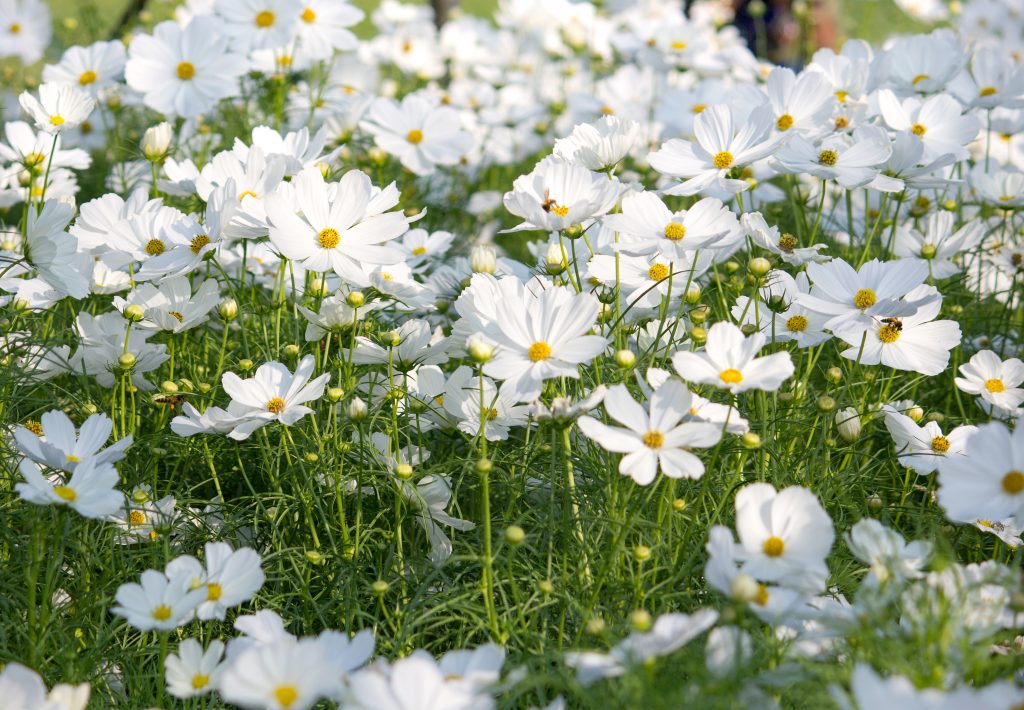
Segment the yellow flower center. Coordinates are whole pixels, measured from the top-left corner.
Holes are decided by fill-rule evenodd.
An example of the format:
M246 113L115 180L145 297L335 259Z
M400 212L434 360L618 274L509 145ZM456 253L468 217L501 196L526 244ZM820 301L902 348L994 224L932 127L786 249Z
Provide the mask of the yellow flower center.
M264 10L257 14L255 18L255 24L260 28L266 28L271 27L274 23L276 18L274 13L268 10Z
M78 80L80 85L85 86L94 83L98 77L95 71L87 70L80 75Z
M782 555L785 548L785 544L783 540L776 536L770 536L765 541L763 545L763 553L770 557L778 557Z
M132 510L129 514L129 524L132 526L138 526L146 523L147 519L146 515L142 511L136 510Z
M570 208L567 206L563 206L554 204L550 207L550 211L560 217L565 217L568 213Z
M642 437L642 441L648 448L657 449L661 447L664 443L664 436L661 432L652 430L645 433Z
M858 309L864 310L874 305L877 301L877 294L871 289L860 289L854 294L853 303Z
M846 129L849 125L849 118L845 116L837 116L834 121L835 129L838 130Z
M193 254L199 254L204 247L210 243L210 239L206 234L201 234L195 236L191 241L190 248Z
M836 151L829 149L825 149L820 152L818 158L819 164L830 167L836 165L839 157Z
M735 384L740 383L743 379L742 373L736 369L730 368L720 372L720 379L727 384Z
M65 501L72 502L76 500L77 494L75 490L67 486L61 485L57 485L53 490L56 495Z
M600 110L603 115L614 115L615 111L611 106L603 105Z
M316 14L310 7L306 7L300 17L304 22L312 24L316 19Z
M783 253L792 253L795 248L797 247L798 243L795 237L791 234L786 233L781 235L777 246Z
M685 50L687 46L688 46L686 42L679 41L675 41L670 44L671 49L674 51L681 51Z
M280 685L273 692L274 697L281 706L285 708L291 707L299 697L299 693L295 687L290 685Z
M494 408L490 408L486 410L485 415L487 420L493 420L497 418L498 414L498 410Z
M726 151L722 151L713 156L713 163L716 168L721 169L726 169L732 166L734 158L730 152Z
M849 95L847 91L840 90L835 92L835 96L840 103L845 103Z
M148 241L145 247L145 252L152 256L156 256L165 252L165 244L159 239L154 238Z
M989 392L994 393L1000 393L1005 390L1005 386L1002 380L997 378L996 378L986 380L985 387Z
M286 405L285 401L280 397L274 397L267 402L267 410L272 413L278 414L284 410Z
M808 325L808 321L806 317L802 315L796 315L789 318L786 323L787 330L797 333L805 331Z
M918 137L922 137L927 132L927 128L925 125L918 123L914 123L911 127L911 132Z
M195 75L195 67L192 63L185 61L178 63L176 69L176 73L179 79L184 81L192 79Z
M239 202L242 202L245 197L248 196L255 198L258 198L258 196L254 191L246 190L239 194Z
M64 124L66 120L62 116L58 115L51 115L50 120L51 124L57 126Z
M192 679L191 683L193 688L197 690L201 689L207 686L209 682L209 677L201 673L195 675Z
M182 313L178 311L168 311L168 314L175 318L179 323L183 322L184 318Z
M413 248L411 253L414 255L422 255L426 253L427 251L425 247L420 246L420 247Z
M794 120L793 116L787 113L780 116L777 120L776 124L777 128L781 131L786 131L790 129L794 124Z
M687 231L685 226L678 222L670 222L664 229L664 234L667 239L676 242L682 240L685 236Z
M979 97L986 97L994 95L998 93L997 87L992 86L982 87L979 91Z
M407 137L408 142L415 145L420 143L423 139L423 134L421 130L417 129L413 129L408 132Z
M759 584L757 594L753 602L762 608L768 603L770 596L766 585L762 584Z
M340 235L334 228L325 228L318 233L318 241L321 246L326 249L332 249L338 246L340 242Z
M164 604L161 604L152 611L152 617L157 620L162 622L168 620L172 614L171 608Z
M892 343L899 339L901 333L899 326L890 323L883 326L879 329L878 336L879 340L884 343Z
M207 601L216 601L220 599L222 595L222 586L218 583L209 583L207 586Z
M692 106L691 110L693 114L699 114L703 112L706 108L706 104L699 103Z
M913 78L912 83L915 86L921 82L930 79L930 76L926 74L919 74Z
M22 28L19 23L12 23L9 27L10 33L15 35L20 34Z
M949 451L950 443L946 437L940 435L933 438L931 442L931 449L936 453L943 454Z
M37 420L28 420L24 422L25 429L26 428L34 434L38 436L41 436L43 432L41 422Z
M648 271L648 276L651 280L660 281L668 277L669 273L668 267L662 264L653 264Z
M530 346L528 350L528 356L532 362L537 362L548 359L552 355L552 350L549 344L544 341L537 341Z
M81 458L73 454L69 454L67 455L66 456L66 461L70 463L75 463L80 462Z
M1024 491L1024 475L1021 471L1013 470L1006 474L1002 480L1002 487L1005 492L1011 495L1016 495Z

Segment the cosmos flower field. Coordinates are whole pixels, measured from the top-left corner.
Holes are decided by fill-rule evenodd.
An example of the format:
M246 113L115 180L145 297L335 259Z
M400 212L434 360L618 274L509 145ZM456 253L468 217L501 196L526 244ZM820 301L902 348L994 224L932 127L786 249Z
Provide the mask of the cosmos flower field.
M1024 14L1015 0L904 3L925 31L810 50L795 69L758 60L732 25L731 3L656 1L502 0L488 19L455 12L438 30L429 6L385 1L369 15L342 0L191 0L157 18L145 12L119 38L55 17L41 0L0 0L3 93L0 198L0 709L195 708L426 710L513 708L995 708L1024 708L1024 362Z

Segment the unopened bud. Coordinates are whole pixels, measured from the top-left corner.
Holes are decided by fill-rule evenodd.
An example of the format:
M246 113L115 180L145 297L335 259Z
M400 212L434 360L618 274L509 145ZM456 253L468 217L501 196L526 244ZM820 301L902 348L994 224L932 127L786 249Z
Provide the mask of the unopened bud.
M373 594L378 596L382 596L387 593L390 587L389 583L383 580L375 580L371 585L371 590Z
M144 318L145 312L142 306L137 304L131 304L124 308L124 317L131 322L139 322Z
M924 411L922 407L918 406L913 406L906 410L905 414L910 418L916 423L920 422L924 415Z
M753 450L758 449L761 445L761 437L757 434L753 432L745 432L741 438L741 443L745 448Z
M486 245L478 245L473 247L470 253L470 263L472 270L476 273L482 273L493 274L496 270L497 252L492 246Z
M821 396L816 401L816 405L819 410L823 412L829 412L836 408L836 401L832 397L826 396Z
M246 372L250 370L254 367L254 363L251 359L246 358L239 360L238 367L241 371Z
M169 380L161 383L160 388L161 392L165 394L173 394L179 392L179 386L174 382Z
M401 463L396 466L395 473L400 480L409 480L413 476L414 470L411 465L405 463Z
M926 243L921 246L920 253L921 257L928 260L932 259L936 256L937 250L936 246L934 244Z
M548 274L554 276L563 272L567 267L568 259L564 248L560 244L552 243L548 248L545 257L545 268Z
M644 562L650 559L652 555L652 550L647 546L643 545L639 545L633 548L633 558L639 562Z
M326 393L329 401L335 403L339 401L344 397L345 391L344 389L337 387L332 387L327 389Z
M543 580L538 583L537 588L542 594L546 596L551 595L554 591L554 587L553 583L549 580Z
M480 458L476 463L475 469L477 473L484 476L488 474L492 471L493 465L489 458Z
M695 326L690 331L690 336L693 341L698 344L702 344L706 341L707 335L707 331L703 327Z
M227 298L220 303L218 307L218 312L220 316L224 321L229 322L233 321L238 316L238 303L232 298Z
M843 374L841 369L833 366L827 369L825 373L825 377L829 382L834 383L838 383L843 379Z
M473 334L467 340L467 350L471 358L478 364L484 364L491 360L494 354L494 345L481 335Z
M765 276L771 269L771 262L767 259L762 257L758 257L751 260L748 264L748 269L751 274L758 278Z
M521 545L525 541L526 535L525 531L520 526L512 525L505 529L505 539L508 544L514 547Z
M877 494L871 494L867 500L867 504L870 510L875 511L881 510L884 504L883 498Z
M300 349L298 345L294 344L288 344L284 346L283 351L284 356L288 358L294 358L298 356Z
M733 600L748 603L757 599L760 593L760 587L757 581L750 575L741 571L733 579L730 585L730 595Z
M363 293L359 291L353 291L348 294L346 300L348 305L353 308L361 308L365 303L365 297Z
M834 419L840 437L847 443L851 443L859 438L862 429L861 418L856 409L852 407L848 407L837 412Z
M647 610L641 609L636 609L629 614L629 622L633 629L639 632L645 632L651 628L653 621L651 615Z
M172 129L169 123L163 122L155 126L148 128L145 132L141 141L141 147L143 154L148 161L157 162L163 159L167 154L169 150L172 138Z
M137 360L135 355L127 351L118 357L118 365L123 369L127 370L132 368L136 364Z
M628 349L622 349L615 352L614 357L615 363L620 367L626 369L630 369L634 367L637 359L635 353Z
M368 406L361 398L355 397L349 403L347 414L350 419L357 421L364 419L368 414Z
M700 286L696 285L692 285L686 290L685 299L687 303L692 305L697 303L700 300L702 293Z

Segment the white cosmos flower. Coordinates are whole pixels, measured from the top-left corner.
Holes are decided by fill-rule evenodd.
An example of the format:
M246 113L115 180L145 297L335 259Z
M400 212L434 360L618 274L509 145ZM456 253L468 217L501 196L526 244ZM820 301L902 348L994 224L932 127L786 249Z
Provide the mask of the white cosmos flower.
M919 231L914 222L907 221L897 229L894 247L894 253L902 259L923 261L928 265L931 276L938 281L961 272L962 268L951 260L959 253L972 250L979 244L985 235L985 224L980 220L972 220L955 230L955 214L945 211L931 213L925 220Z
M880 113L886 124L895 131L906 131L917 137L924 145L923 160L930 161L947 154L953 154L957 160L965 160L969 155L966 145L975 139L981 126L980 120L973 114L961 115L961 104L947 94L939 94L928 98L923 101L915 97L906 98L901 102L891 90L879 90L877 97Z
M79 344L69 363L74 371L94 376L100 385L107 388L113 387L116 381L113 371L118 367L118 360L126 351L134 356L136 361L131 370L131 382L144 391L153 390L153 385L145 379L144 375L157 369L169 359L165 345L147 342L151 333L136 329L128 330L128 323L119 312L113 311L95 317L84 311L77 316L75 327L79 340Z
M979 397L978 403L985 411L1016 415L1021 413L1020 405L1024 400L1024 390L1021 386L1024 381L1024 362L1017 358L1009 358L1004 361L997 354L990 350L982 350L972 356L968 362L959 367L960 377L955 377L955 384L962 391Z
M449 679L432 657L423 650L418 650L392 663L381 661L355 673L349 678L342 695L342 706L350 710L491 710L494 706L493 699L458 679Z
M604 407L610 417L625 427L608 426L586 415L577 421L581 431L605 450L627 454L620 461L619 472L630 477L640 485L650 485L659 470L671 478L701 478L704 473L704 466L700 459L689 451L690 448L710 448L721 439L722 427L709 423L683 421L692 406L691 393L679 381L669 380L660 385L650 396L649 409L645 409L632 398L624 385L615 385L608 390L604 398Z
M882 83L886 83L899 93L906 95L917 93L929 94L943 91L951 80L960 72L966 60L961 40L949 29L940 29L928 34L920 34L895 39L876 64L877 77Z
M121 481L117 470L109 463L90 458L77 465L67 481L55 474L45 477L37 464L28 459L23 459L18 467L26 482L16 484L15 488L22 499L37 505L66 505L86 518L104 518L123 506L123 495L113 487Z
M163 573L150 569L142 573L140 583L132 583L122 584L118 589L116 595L117 606L112 608L111 612L126 619L129 624L141 631L157 630L170 631L187 622L192 616L197 606L206 598L207 592L205 588L192 589L187 578L168 579Z
M821 589L828 577L828 569L825 562L834 540L834 532L831 519L814 494L806 488L794 486L778 491L767 483L753 483L742 488L736 496L736 527L740 542L740 557L744 560L742 570L756 579L798 588Z
M99 41L87 46L72 45L64 52L59 63L54 65L47 64L43 70L43 81L49 83L60 83L77 84L82 90L95 95L101 90L119 82L123 79L126 54L124 44L119 41Z
M596 122L576 125L569 136L555 141L552 151L555 155L594 171L606 171L612 168L632 151L642 138L642 133L640 124L630 119L621 119L613 115L601 117Z
M938 462L938 500L949 519L955 522L973 523L979 519L999 520L1012 516L1019 520L1024 518L1024 427L1019 420L1012 434L1002 422L983 423L968 439L962 456L944 457Z
M504 299L495 304L497 320L486 324L478 331L497 345L495 357L484 365L484 373L503 382L502 389L518 401L532 401L540 395L544 381L556 377L579 378L578 366L590 361L604 351L608 341L603 336L587 334L595 326L600 304L593 295L586 293L577 294L567 287L550 287L535 297L523 294L519 299Z
M378 148L399 159L402 165L418 175L428 175L434 172L437 166L455 166L473 148L473 135L462 129L459 112L454 108L434 104L422 96L408 95L399 102L385 98L376 98L368 108L360 127L372 135Z
M352 362L362 364L384 364L391 363L400 370L406 371L417 365L442 364L448 360L448 341L440 327L433 329L428 321L421 319L407 319L393 332L395 344L384 347L363 336L356 337L356 347L352 355Z
M255 710L306 710L322 699L337 696L341 689L341 678L318 638L291 639L286 637L265 643L248 644L239 650L229 654L220 678L219 694L228 703Z
M223 20L223 33L231 39L232 49L241 53L248 53L254 50L283 48L292 40L297 21L302 10L302 6L299 0L216 0L213 9L217 16Z
M1007 53L996 47L980 47L975 52L967 69L956 77L949 87L949 91L968 106L986 109L991 109L999 107L1018 108L1024 106L1024 68Z
M197 639L189 637L180 643L176 654L171 654L166 658L164 671L168 692L176 698L184 699L201 696L217 690L220 676L225 666L221 663L225 646L223 642L218 639L211 640L205 651Z
M860 560L869 565L868 585L874 586L891 580L900 584L907 579L915 579L924 576L923 569L931 555L932 545L929 541L914 541L907 543L899 533L870 518L865 518L855 524L846 536L847 545L851 553Z
M908 416L887 405L883 409L885 424L893 440L899 462L920 474L929 474L936 470L942 457L963 455L968 437L976 431L977 427L970 425L958 426L947 434L943 434L938 422L930 421L921 426Z
M764 277L764 284L760 289L760 296L756 304L745 296L739 296L731 311L733 318L742 326L750 326L761 332L771 341L779 342L794 341L802 348L818 345L832 337L823 330L827 317L810 311L797 302L797 297L810 289L806 273L799 273L796 279L782 270L773 270Z
M206 599L198 606L197 617L203 620L215 619L224 620L228 609L251 599L264 583L265 577L261 567L262 560L257 552L247 546L234 551L226 542L208 542L205 546L205 566L192 556L186 555L178 557L167 565L164 573L171 579L182 577L188 578L190 587L206 589Z
M77 299L85 298L88 294L90 272L85 271L85 265L77 256L77 239L64 231L74 214L74 208L62 202L47 200L41 212L31 209L27 210L26 221L27 238L25 244L26 257L29 263L37 269L41 278L59 293Z
M820 262L828 261L830 257L820 254L820 250L825 249L827 245L820 243L801 248L795 236L788 233L781 235L777 226L769 226L760 212L751 212L740 215L740 221L746 234L753 240L756 245L768 251L781 257L784 262L793 266L800 266L810 261Z
M476 526L473 522L453 517L446 511L452 499L451 483L447 477L436 475L426 475L413 482L397 479L403 499L417 509L417 517L427 536L430 546L429 560L436 565L440 565L450 557L453 549L451 541L440 525L445 525L461 531L471 530Z
M775 391L794 371L794 365L788 352L780 352L762 357L756 355L767 343L767 337L759 332L745 337L738 326L722 321L712 325L708 332L704 350L696 352L678 351L672 357L673 366L684 380L701 384L711 384L735 393L756 389Z
M226 409L214 406L207 407L203 412L199 412L193 405L187 402L183 403L182 410L183 414L175 417L170 424L171 430L179 436L187 437L199 434L229 434L238 425L249 418L254 414L254 410L238 402L232 401Z
M311 59L330 59L335 50L342 51L352 50L359 46L359 40L349 28L359 23L366 16L362 10L343 0L305 0L295 30L298 40L299 51L305 56Z
M643 254L657 252L669 261L690 259L694 250L716 250L731 247L741 232L736 217L720 200L710 197L700 199L687 209L672 212L655 193L647 191L627 194L622 200L621 211L603 218L604 225L609 229L620 232L622 236L621 249L629 253Z
M866 365L882 364L892 368L932 376L940 374L948 365L950 351L961 343L961 333L958 323L948 320L935 320L941 309L942 301L938 290L924 283L907 293L906 298L910 301L924 301L913 314L905 317L888 317L875 320L865 329L855 322L836 328L834 333L851 346L840 355Z
M223 98L236 95L239 77L247 71L248 63L244 56L227 51L228 38L220 21L212 16L197 16L183 27L172 21L162 22L155 27L152 35L136 34L129 45L129 59L125 68L125 78L130 87L144 94L144 101L147 106L166 115L177 115L189 118L209 111Z
M814 71L805 71L798 76L788 67L775 67L769 75L765 87L775 118L775 128L782 133L792 130L804 134L817 134L823 132L822 128L831 114L836 103L835 93L831 83L823 73Z
M126 451L132 444L132 436L128 435L107 448L103 448L113 429L113 423L107 415L99 413L89 416L77 432L71 419L61 410L45 412L40 418L41 434L37 434L22 426L15 427L14 437L20 451L34 461L52 469L73 472L80 462L93 459L98 463L114 463L123 459Z
M26 91L20 95L19 100L22 107L31 116L39 129L52 134L60 133L80 125L86 120L95 106L95 99L88 93L69 83L44 83L39 88L39 98Z
M798 174L806 173L825 180L834 180L841 186L847 189L862 187L870 183L878 177L882 167L892 155L892 143L884 129L871 125L865 125L855 131L852 136L833 134L817 144L802 136L795 134L775 156L777 163L788 172Z
M782 135L772 136L773 116L769 106L756 107L744 120L738 119L727 105L713 105L705 108L694 120L695 142L678 139L669 140L660 149L648 155L648 163L659 172L672 178L685 178L684 182L665 190L668 195L694 195L713 185L730 193L737 193L749 189L751 183L729 176L732 170L746 166L770 155L778 148L783 139Z
M90 696L90 687L87 682L74 686L67 684L58 684L48 693L42 678L34 671L16 662L10 662L5 665L0 675L0 696L4 699L5 705L13 710L85 710Z
M293 375L282 363L272 362L261 365L252 378L243 380L232 372L224 373L221 385L234 402L249 408L244 420L238 423L228 436L233 439L244 440L254 431L275 420L288 427L314 411L304 403L321 398L330 374L326 373L310 381L315 365L313 355L306 355L299 363Z
M306 169L290 183L290 189L277 192L266 199L265 205L270 224L270 242L287 258L300 262L306 270L321 272L332 271L346 281L357 283L363 279L361 265L366 264L393 264L402 261L402 251L385 243L402 235L408 228L408 218L400 211L387 211L398 203L399 193L393 184L382 190L374 186L366 174L356 170L348 171L338 183L326 183L318 168Z
M614 205L622 189L617 179L609 179L607 175L599 174L555 156L549 156L538 163L530 173L516 178L511 191L505 193L503 200L508 211L524 220L521 224L507 231L533 230L562 231L578 225L588 226L587 222L608 212Z
M115 297L112 304L123 313L128 306L135 305L142 307L145 313L144 320L138 322L137 327L176 333L187 331L206 323L209 312L218 305L220 298L220 288L216 279L206 279L193 294L189 278L182 276L163 278L158 287L147 283L139 285L128 294L127 298Z
M483 420L485 437L490 441L507 439L510 427L525 426L531 409L530 405L518 404L508 393L502 394L491 379L485 376L481 381L468 366L462 365L453 372L446 383L443 398L443 409L458 421L457 428L471 436L478 435Z

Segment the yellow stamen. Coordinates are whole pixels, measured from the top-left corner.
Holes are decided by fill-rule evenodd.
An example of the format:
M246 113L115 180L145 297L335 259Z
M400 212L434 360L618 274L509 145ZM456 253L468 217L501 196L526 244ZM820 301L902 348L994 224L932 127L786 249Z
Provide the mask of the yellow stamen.
M668 277L669 273L668 267L662 264L653 264L648 271L648 276L651 280L660 281Z
M172 616L172 609L166 605L161 604L152 611L152 617L158 621L166 621Z
M129 526L138 526L146 523L147 519L146 515L142 511L136 510L132 510L129 514Z
M1024 475L1021 471L1013 470L1006 474L1002 480L1002 487L1005 492L1011 495L1016 495L1024 491Z
M1000 393L1005 391L1005 385L1001 379L994 378L986 380L985 387L990 393Z
M264 29L270 27L274 24L276 18L273 12L265 10L257 14L255 18L255 24L259 27Z
M52 125L59 126L64 124L65 120L62 116L58 115L50 115L50 121Z
M786 323L786 328L791 332L799 333L800 332L804 332L808 326L808 321L806 317L802 315L797 315L789 318Z
M788 114L782 114L778 119L776 123L778 130L783 131L787 131L792 127L794 123L794 119L792 115Z
M854 294L853 303L858 309L864 310L874 305L877 301L877 294L871 289L860 289Z
M780 538L776 536L772 536L767 538L763 544L763 550L766 555L770 557L778 557L783 554L785 547L784 541Z
M726 169L732 166L734 158L730 152L726 151L722 151L713 156L713 164L718 169Z
M661 447L664 443L664 436L661 432L652 430L645 433L642 437L642 441L648 448L657 449Z
M886 324L879 329L878 336L879 340L884 343L892 343L898 340L901 332L899 327L893 324Z
M338 246L340 242L340 235L337 230L330 228L325 228L319 232L317 239L321 247L328 249L332 249Z
M421 130L417 129L413 129L408 132L407 137L408 142L415 145L420 143L423 139L423 134Z
M207 686L209 682L209 677L206 675L200 673L195 675L192 679L192 687L197 690L201 689Z
M87 70L80 75L78 80L80 85L84 86L93 83L97 80L98 77L95 71Z
M53 488L54 493L63 500L69 502L73 502L77 499L77 494L75 490L67 486L59 485Z
M154 238L148 241L145 247L145 252L153 257L161 254L165 251L165 244L159 239Z
M986 97L994 95L998 93L998 88L991 86L982 87L979 91L979 97Z
M736 369L730 368L721 372L719 377L725 384L739 384L743 379L742 373Z
M777 246L783 253L792 253L795 248L797 247L798 243L795 237L791 234L786 233L781 235Z
M192 79L195 75L195 67L191 62L183 61L176 66L176 73L179 79L183 80L183 81Z
M210 237L204 234L200 234L195 236L191 241L190 248L193 254L199 254L204 247L210 243Z
M913 78L912 83L915 87L921 82L930 79L930 76L926 74L919 74Z
M296 688L290 685L280 685L274 691L274 697L281 706L285 708L290 708L298 698L299 694Z
M175 318L179 323L183 322L184 318L182 313L178 311L168 311L168 314Z
M664 229L664 234L667 239L676 242L682 240L685 236L687 231L685 226L678 222L670 222Z
M931 449L936 453L943 454L949 451L950 443L946 437L940 435L933 438L931 442Z
M911 132L918 137L922 137L927 132L927 128L925 125L918 123L914 123L911 127Z
M207 601L216 601L220 599L222 595L222 586L218 583L209 583L207 586Z
M316 19L316 14L310 7L306 7L300 17L304 22L312 24Z
M285 401L280 397L274 397L267 402L267 410L272 413L278 414L284 410L286 405Z
M825 149L820 152L818 158L819 164L830 167L835 166L839 157L836 151L829 149Z
M547 359L552 355L552 350L549 344L544 341L537 341L530 346L528 350L528 356L532 362L539 362Z
M420 247L413 248L411 253L414 255L422 255L426 253L427 251L425 247L420 246Z

